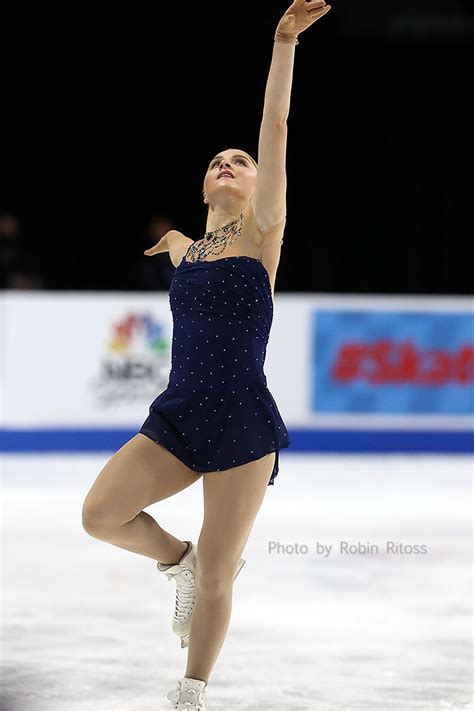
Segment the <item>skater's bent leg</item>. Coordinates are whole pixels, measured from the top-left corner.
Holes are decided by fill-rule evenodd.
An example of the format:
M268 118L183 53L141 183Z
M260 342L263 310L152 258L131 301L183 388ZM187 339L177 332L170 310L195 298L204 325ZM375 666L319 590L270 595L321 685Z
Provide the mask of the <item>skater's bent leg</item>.
M275 453L271 453L255 461L231 469L203 474L204 506L204 520L197 548L196 585L196 600L190 626L187 665L185 675L208 682L210 675L224 642L231 617L233 587L235 572L256 517L265 495L275 459Z
M166 449L143 434L138 433L119 449L104 466L87 495L83 505L82 516L83 527L91 536L125 549L165 563L176 563L187 550L187 544L166 531L143 509L182 490L203 476L192 471Z

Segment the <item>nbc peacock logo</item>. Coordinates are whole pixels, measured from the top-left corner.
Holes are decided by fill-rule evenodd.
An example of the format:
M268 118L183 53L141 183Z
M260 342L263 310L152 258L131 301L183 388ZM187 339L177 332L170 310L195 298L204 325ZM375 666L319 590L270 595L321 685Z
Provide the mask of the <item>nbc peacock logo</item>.
M135 402L146 402L166 387L169 379L171 346L171 324L166 320L157 319L149 313L135 313L131 312L111 324L104 340L104 356L99 367L99 374L91 381L91 391L97 405L103 407L119 404Z

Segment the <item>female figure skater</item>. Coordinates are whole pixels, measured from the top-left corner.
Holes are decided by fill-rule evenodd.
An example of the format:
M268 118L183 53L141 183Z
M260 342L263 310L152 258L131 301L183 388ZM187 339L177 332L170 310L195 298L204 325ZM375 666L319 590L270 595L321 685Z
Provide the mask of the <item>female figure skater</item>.
M170 302L173 318L172 366L167 387L154 401L138 434L118 450L103 468L86 497L83 508L83 527L94 537L157 561L157 566L177 587L172 629L181 639L181 647L189 646L185 675L167 695L176 711L205 711L206 685L225 639L231 615L233 582L244 562L240 557L269 484L273 484L278 472L278 450L290 444L288 433L267 384L263 368L273 313L273 295L286 217L286 186L285 163L287 125L295 48L300 34L331 9L323 0L294 0L277 25L259 138L258 164L243 150L226 149L210 161L204 181L204 202L209 205L205 237L194 241L173 229L145 254L150 256L167 251L176 269L170 287ZM204 520L197 544L172 536L143 509L182 490L203 477Z

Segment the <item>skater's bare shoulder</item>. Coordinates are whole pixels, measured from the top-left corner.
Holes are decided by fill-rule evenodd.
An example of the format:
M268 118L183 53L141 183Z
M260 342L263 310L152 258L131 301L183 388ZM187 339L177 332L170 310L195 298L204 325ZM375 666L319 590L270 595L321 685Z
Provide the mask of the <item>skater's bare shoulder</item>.
M168 234L169 252L170 258L174 266L177 267L193 242L193 240L185 235L181 232L176 230L171 230Z
M177 230L169 230L152 248L145 250L144 255L151 256L168 251L171 261L176 268L178 266L193 240Z

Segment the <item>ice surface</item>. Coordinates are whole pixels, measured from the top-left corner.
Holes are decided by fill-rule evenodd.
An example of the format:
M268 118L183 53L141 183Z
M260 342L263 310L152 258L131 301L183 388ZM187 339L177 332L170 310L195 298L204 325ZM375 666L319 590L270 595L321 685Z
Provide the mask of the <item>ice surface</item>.
M254 710L277 711L458 711L472 709L472 457L315 455L282 452L275 487L269 487L243 555L247 562L235 583L232 615L228 635L208 684L208 711ZM90 537L82 527L81 514L84 498L108 456L3 456L2 461L2 710L11 711L137 711L171 709L166 693L184 673L186 651L171 630L175 589L151 560ZM203 515L201 482L145 510L179 538L197 540ZM379 554L340 554L339 541L378 544ZM427 546L427 554L387 554L386 541ZM270 543L308 548L308 552L269 552ZM334 546L329 556L315 554L316 543Z

